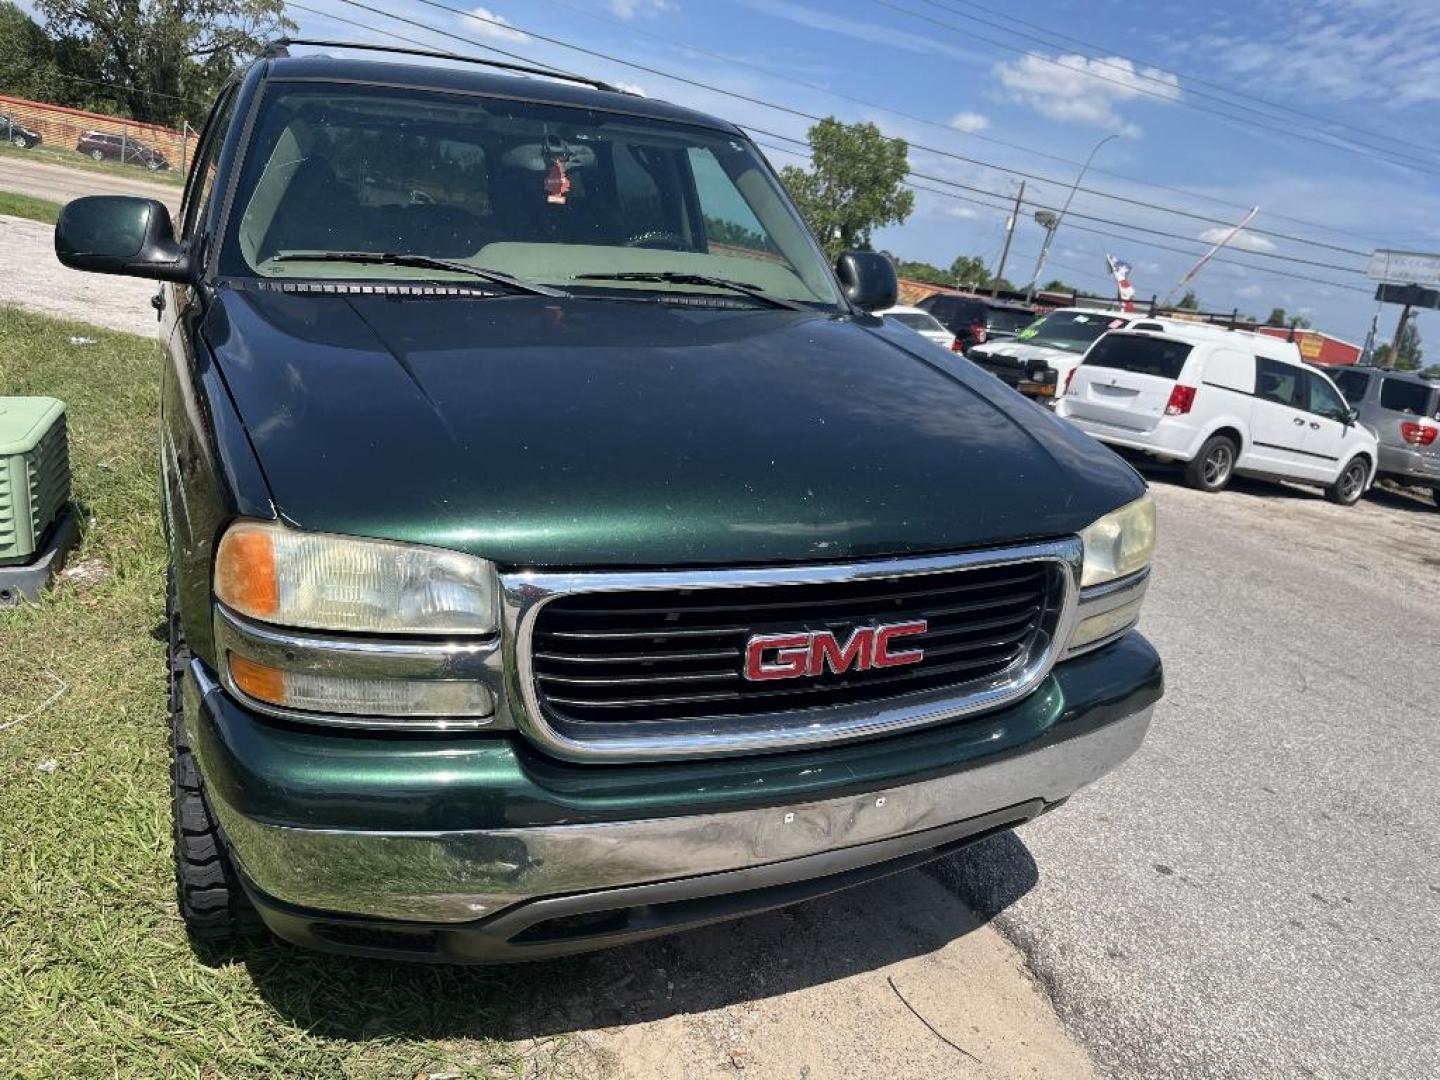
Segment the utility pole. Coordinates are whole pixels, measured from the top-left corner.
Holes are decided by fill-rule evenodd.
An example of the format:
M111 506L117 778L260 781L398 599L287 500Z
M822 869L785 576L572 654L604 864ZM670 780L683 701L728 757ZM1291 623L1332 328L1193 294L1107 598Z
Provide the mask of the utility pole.
M1022 178L1016 197L1014 208L1008 222L1004 243L997 270L993 276L991 294L992 299L998 296L998 285L999 279L1003 278L1014 233L1020 214L1026 183Z
M1048 228L1046 240L1040 252L1037 263L1027 287L1027 301L1033 301L1038 281L1046 261L1053 236L1063 222L1079 186L1099 149L1112 140L1119 137L1118 133L1113 133L1101 139L1091 150L1080 170L1057 217L1053 228Z
M1387 369L1395 369L1398 355L1411 315L1412 304L1406 303L1403 307L1392 344L1383 367Z

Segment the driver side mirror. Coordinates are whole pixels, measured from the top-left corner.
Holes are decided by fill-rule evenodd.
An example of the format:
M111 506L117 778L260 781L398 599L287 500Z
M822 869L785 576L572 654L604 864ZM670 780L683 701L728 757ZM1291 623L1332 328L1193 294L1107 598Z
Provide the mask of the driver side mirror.
M1345 426L1349 427L1354 425L1358 422L1359 416L1359 410L1353 407L1347 407L1345 415Z
M898 299L898 280L895 269L889 258L876 252L848 251L841 254L836 265L836 272L847 300L856 307L871 312L895 306Z
M54 238L56 256L62 264L73 269L184 283L193 280L193 267L188 253L176 242L168 209L157 200L128 196L86 196L67 202L56 224Z

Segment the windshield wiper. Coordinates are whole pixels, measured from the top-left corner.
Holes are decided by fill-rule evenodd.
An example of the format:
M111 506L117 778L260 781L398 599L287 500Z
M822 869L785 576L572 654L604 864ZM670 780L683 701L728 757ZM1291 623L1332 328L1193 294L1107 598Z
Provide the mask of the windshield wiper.
M706 286L727 289L772 306L791 310L802 311L808 310L804 305L766 292L755 286L725 278L693 273L668 271L664 272L637 271L633 272L613 272L585 273L574 276L573 280L610 280L626 282L657 282Z
M449 271L477 278L490 283L505 286L519 292L554 298L563 298L571 296L566 291L526 280L503 272L427 255L383 252L306 250L281 252L271 257L271 261L315 261L397 266Z

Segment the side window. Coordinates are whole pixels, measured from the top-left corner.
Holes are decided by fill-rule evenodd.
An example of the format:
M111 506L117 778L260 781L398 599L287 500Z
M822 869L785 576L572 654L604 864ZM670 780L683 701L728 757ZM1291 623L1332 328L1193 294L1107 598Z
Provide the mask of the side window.
M213 195L219 154L233 114L235 94L232 90L220 106L214 111L199 146L184 198L183 221L181 236L184 241L193 236L198 223L204 219Z
M1303 390L1304 369L1297 365L1284 363L1263 357L1257 357L1256 396L1264 400L1291 407L1304 409L1308 407L1308 399Z
M1308 387L1307 410L1322 417L1343 423L1347 422L1349 415L1348 407L1340 395L1323 376L1307 370L1304 374Z
M708 147L692 147L687 150L710 252L777 261L784 261L750 206L726 173L713 152Z
M1349 370L1336 372L1332 377L1334 382L1348 402L1353 405L1358 405L1364 400L1369 384L1370 378L1368 374L1358 371Z
M1381 407L1389 410L1419 416L1431 415L1428 408L1432 390L1423 384L1401 379L1385 378L1382 382L1380 397Z

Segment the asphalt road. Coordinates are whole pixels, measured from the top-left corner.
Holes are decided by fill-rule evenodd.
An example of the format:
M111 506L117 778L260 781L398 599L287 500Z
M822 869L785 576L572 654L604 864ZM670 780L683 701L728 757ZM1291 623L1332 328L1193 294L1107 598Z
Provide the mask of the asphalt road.
M26 159L7 154L0 157L0 189L63 203L79 196L97 194L126 194L159 199L173 210L179 205L181 190L178 186L144 180L144 170L136 169L137 177L67 167L43 161Z
M1023 879L1037 872L1014 848L978 849L944 874L982 912L1008 903L995 923L1022 948L1065 1020L1107 1075L1122 1077L1434 1077L1440 1074L1440 571L1440 510L1384 491L1349 510L1300 489L1256 483L1213 497L1152 476L1160 514L1160 554L1142 625L1166 660L1168 690L1146 745L1123 769L1018 834L1039 872L1028 892Z

